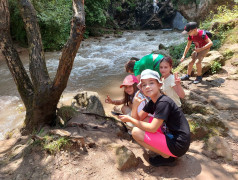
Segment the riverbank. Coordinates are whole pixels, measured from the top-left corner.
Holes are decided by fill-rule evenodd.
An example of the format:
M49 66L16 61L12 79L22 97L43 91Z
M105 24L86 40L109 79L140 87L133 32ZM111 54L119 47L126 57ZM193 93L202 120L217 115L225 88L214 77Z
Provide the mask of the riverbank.
M81 116L73 120L80 122L87 122L94 127L102 128L102 131L89 131L85 129L80 129L80 135L86 133L85 141L87 152L83 151L82 147L76 147L63 149L55 154L51 154L38 144L34 143L31 137L22 137L12 138L8 140L0 141L0 174L2 179L84 179L170 179L207 179L211 180L238 179L238 114L237 93L238 81L232 78L237 73L236 56L238 52L238 44L230 44L222 47L219 51L223 54L222 51L228 48L233 50L233 56L226 60L224 65L218 73L213 75L207 75L201 84L196 85L189 82L184 82L183 85L186 90L186 96L190 98L186 101L193 100L190 108L194 110L194 117L203 117L210 120L214 114L219 117L212 122L221 126L214 126L217 131L223 130L222 127L228 128L225 136L219 136L221 141L227 145L223 149L223 154L207 149L207 143L206 138L197 139L193 141L188 152L182 157L178 159L175 167L153 167L148 164L148 157L151 153L144 150L129 137L118 137L116 125L107 125L111 123L104 121L98 124L98 118L90 116ZM115 148L122 145L128 148L139 160L138 166L124 171L119 171L116 165ZM113 106L104 103L105 94L111 95L114 99L119 98L121 89L119 87L121 81L115 79L107 85L104 90L100 89L99 92L100 98L108 115ZM71 103L72 94L65 93L61 103ZM200 135L197 137L202 137L210 132L205 131L207 127L203 123L204 129L200 128ZM232 160L227 160L225 156L227 151L231 152ZM211 112L204 112L203 110L211 106ZM202 110L196 109L200 103ZM217 149L221 143L215 143ZM190 95L194 95L192 100ZM192 117L187 114L188 117Z

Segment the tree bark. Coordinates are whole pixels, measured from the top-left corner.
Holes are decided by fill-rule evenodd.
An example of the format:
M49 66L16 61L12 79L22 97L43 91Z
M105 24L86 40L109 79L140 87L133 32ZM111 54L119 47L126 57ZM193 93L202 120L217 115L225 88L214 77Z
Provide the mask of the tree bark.
M82 40L85 29L85 17L83 0L73 0L73 5L74 15L71 22L71 29L70 36L62 51L62 55L61 55L58 69L53 82L51 80L48 73L46 65L40 31L35 10L30 1L31 0L18 0L27 35L29 48L29 68L31 79L27 74L17 52L14 48L10 34L10 15L7 0L1 0L0 9L0 46L18 89L20 95L26 108L25 129L29 133L45 124L54 124L56 117L56 108L62 93L66 87L76 54Z

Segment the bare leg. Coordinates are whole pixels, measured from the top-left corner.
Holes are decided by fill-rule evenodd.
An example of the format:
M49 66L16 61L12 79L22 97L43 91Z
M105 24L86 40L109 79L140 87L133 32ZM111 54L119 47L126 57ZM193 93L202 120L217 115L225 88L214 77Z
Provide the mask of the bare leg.
M191 61L188 66L187 74L191 76L192 69L194 64L194 61Z
M161 155L161 156L165 158L169 158L170 156L166 154L165 154L157 149L149 145L144 142L144 138L145 132L142 130L136 127L134 127L132 131L132 135L135 140L141 145L146 148L156 153Z
M201 76L202 74L202 66L200 61L196 63L197 71L197 76Z

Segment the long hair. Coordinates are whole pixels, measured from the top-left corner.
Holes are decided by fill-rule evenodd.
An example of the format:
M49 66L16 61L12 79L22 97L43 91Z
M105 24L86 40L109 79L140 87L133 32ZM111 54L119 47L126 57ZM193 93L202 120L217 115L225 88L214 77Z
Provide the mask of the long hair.
M164 61L168 63L171 68L173 68L173 62L171 57L164 57L160 60L160 64ZM172 74L173 74L171 70L170 72Z
M134 83L133 85L133 89L134 91L132 95L127 94L124 90L124 100L125 98L124 105L130 106L128 105L133 103L132 102L132 101L135 95L135 93L139 90L137 86L137 83Z

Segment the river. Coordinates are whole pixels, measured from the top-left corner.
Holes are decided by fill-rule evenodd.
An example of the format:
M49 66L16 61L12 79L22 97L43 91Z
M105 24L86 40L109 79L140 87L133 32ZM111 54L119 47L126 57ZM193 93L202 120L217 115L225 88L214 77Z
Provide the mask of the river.
M185 41L185 36L182 36L180 32L164 30L151 30L147 31L125 31L121 37L115 37L112 35L96 38L90 38L83 41L76 56L67 87L64 92L63 99L72 98L72 95L79 91L86 90L94 91L98 92L101 98L103 98L108 94L115 93L123 79L127 74L125 73L124 64L132 57L142 58L144 56L158 49L158 45L162 44L167 47L171 45L175 45ZM0 61L0 104L1 102L0 111L0 140L3 139L5 134L23 123L25 114L24 107L18 94L16 86L5 62ZM57 70L60 52L48 52L45 54L48 70L52 80ZM22 55L21 58L26 69L29 70L28 55Z

